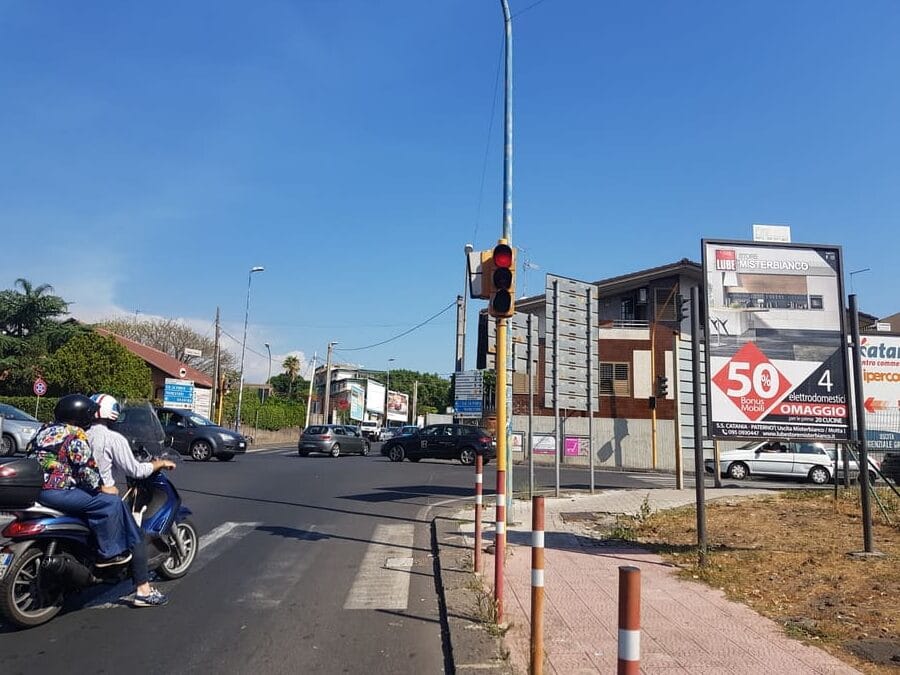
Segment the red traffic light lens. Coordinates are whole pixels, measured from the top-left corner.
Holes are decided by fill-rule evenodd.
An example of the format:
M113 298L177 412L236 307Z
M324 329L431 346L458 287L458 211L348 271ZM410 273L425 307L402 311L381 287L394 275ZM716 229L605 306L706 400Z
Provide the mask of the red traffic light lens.
M493 251L493 261L495 266L501 268L510 268L512 264L512 260L513 256L511 247L505 244L498 244Z

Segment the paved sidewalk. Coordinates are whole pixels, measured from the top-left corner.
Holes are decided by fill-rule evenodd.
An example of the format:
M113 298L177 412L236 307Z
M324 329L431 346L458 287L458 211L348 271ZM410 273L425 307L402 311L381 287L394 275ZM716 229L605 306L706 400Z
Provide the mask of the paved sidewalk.
M721 591L677 578L675 568L658 556L619 542L607 543L589 536L577 522L565 523L560 513L637 513L646 497L653 511L693 503L694 491L658 490L615 491L611 492L546 500L545 535L545 672L572 675L582 673L615 672L617 661L617 614L618 566L637 565L642 574L641 663L643 673L792 673L854 673L858 672L825 652L786 637L779 626L744 605L727 600ZM517 502L511 512L506 580L505 620L512 625L505 638L515 672L528 672L530 620L530 502ZM707 488L707 500L765 493L751 490L716 490ZM485 555L485 580L492 580L493 556ZM475 525L470 521L462 526L470 531Z

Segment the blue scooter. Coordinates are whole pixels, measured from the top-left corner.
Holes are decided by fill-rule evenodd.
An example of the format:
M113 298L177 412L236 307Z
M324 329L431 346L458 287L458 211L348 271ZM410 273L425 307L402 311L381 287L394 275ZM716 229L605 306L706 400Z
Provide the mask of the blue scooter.
M19 628L33 627L48 622L60 612L67 596L86 587L103 583L117 583L131 576L129 566L96 568L97 550L93 535L84 521L36 503L29 507L13 511L14 519L0 534L11 541L0 549L0 618ZM148 552L148 567L166 580L176 579L185 575L195 560L199 546L199 538L195 527L189 518L191 511L183 505L175 487L161 470L144 479L130 482L125 498L135 514L139 514Z

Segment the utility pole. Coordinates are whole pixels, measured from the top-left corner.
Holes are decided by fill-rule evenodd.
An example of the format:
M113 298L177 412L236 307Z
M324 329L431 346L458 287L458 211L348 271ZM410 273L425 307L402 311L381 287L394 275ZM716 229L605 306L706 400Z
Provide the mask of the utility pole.
M329 424L330 404L331 376L331 369L333 349L337 342L329 342L327 349L325 381L324 408L324 424Z
M458 296L457 333L456 361L455 372L461 372L465 370L465 346L467 314L467 301L469 284L468 265L469 254L475 249L471 243L467 243L464 248L464 252L466 257L466 275L463 294Z
M508 439L507 372L508 317L498 317L496 331L496 386L499 399L496 403L497 425L496 517L494 600L497 611L497 623L503 623L504 599L504 573L506 542L506 480ZM502 225L502 241L511 247L512 243L512 27L508 0L501 0L505 29L505 62L504 171Z
M215 323L214 367L212 399L215 410L211 417L215 420L219 415L219 390L220 386L219 382L220 376L220 309L217 305Z
M315 377L317 356L317 352L314 352L314 355L312 365L312 371L309 384L304 429L309 427L310 413L313 385Z
M414 383L413 401L411 409L412 417L409 423L417 426L417 410L418 388L418 379Z

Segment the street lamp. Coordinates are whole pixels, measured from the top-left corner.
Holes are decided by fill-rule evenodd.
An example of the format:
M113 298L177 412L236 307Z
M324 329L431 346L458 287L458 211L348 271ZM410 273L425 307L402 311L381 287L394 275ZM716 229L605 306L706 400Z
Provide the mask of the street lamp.
M270 384L271 376L272 357L271 354L270 344L266 342L264 345L266 347L268 355L268 364L267 377L266 384Z
M387 377L385 399L384 416L384 420L383 427L387 429L388 423L388 404L389 398L390 376L390 363L396 360L393 358L389 358L388 360Z
M240 376L238 400L236 410L235 431L240 431L242 402L244 379L244 365L249 314L250 302L250 292L253 273L263 272L265 267L259 266L254 266L249 270L248 279L248 284L246 301L245 318L240 365Z
M851 292L851 294L855 294L853 280L853 275L861 273L870 271L870 268L861 268L863 269L856 270L849 273Z

